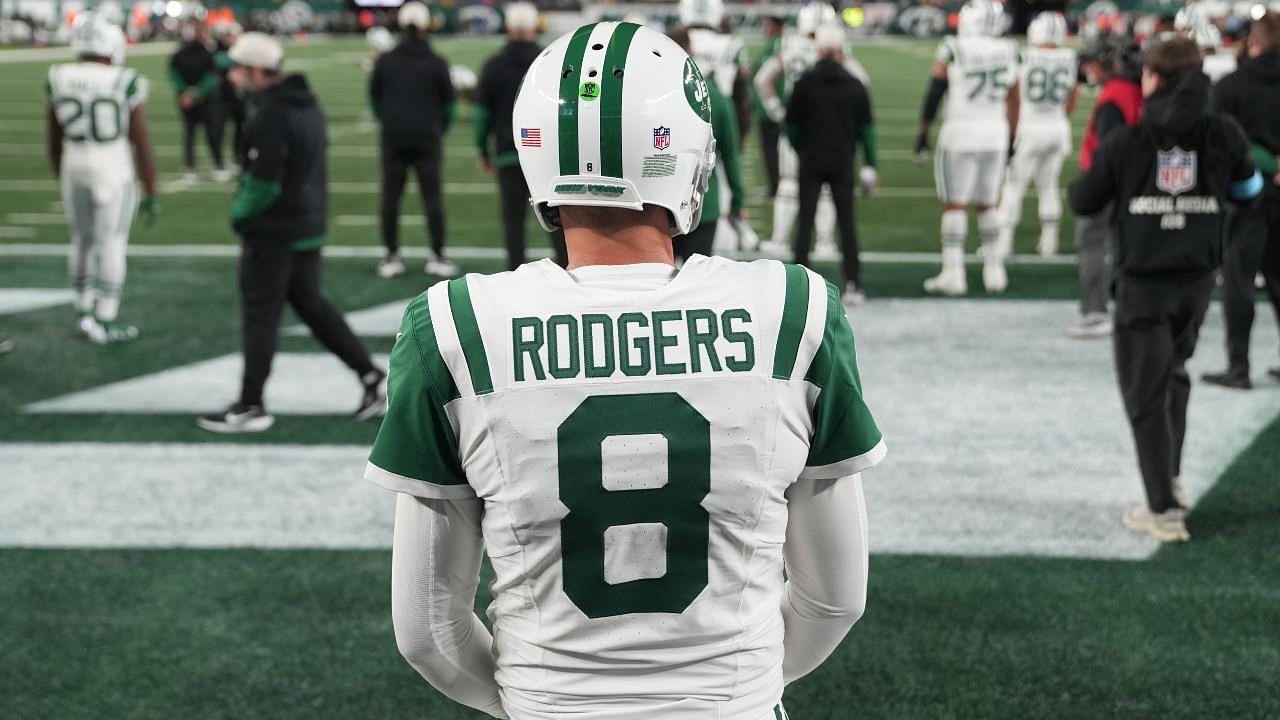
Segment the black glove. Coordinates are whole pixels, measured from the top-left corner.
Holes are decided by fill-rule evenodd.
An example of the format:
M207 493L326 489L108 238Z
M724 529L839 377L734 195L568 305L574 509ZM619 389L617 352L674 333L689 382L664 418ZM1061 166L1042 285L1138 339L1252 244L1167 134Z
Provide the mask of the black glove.
M914 148L915 158L916 165L923 165L927 158L930 147L927 133L923 132L918 135Z

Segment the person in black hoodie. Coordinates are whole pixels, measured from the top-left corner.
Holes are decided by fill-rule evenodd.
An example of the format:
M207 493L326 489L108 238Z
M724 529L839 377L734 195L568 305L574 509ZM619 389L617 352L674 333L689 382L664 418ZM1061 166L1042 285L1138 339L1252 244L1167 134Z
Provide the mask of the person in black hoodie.
M847 71L842 61L844 36L838 26L823 26L816 32L815 41L819 54L819 60L797 80L788 101L784 128L798 156L799 209L793 244L795 263L808 266L819 195L824 184L830 187L836 211L845 279L842 297L845 304L858 305L864 301L854 212L855 152L861 143L867 160L861 174L864 190L870 194L876 184L877 145L869 94L861 82Z
M241 398L224 411L199 417L197 425L213 432L261 432L275 422L263 407L263 390L275 355L280 318L286 301L320 343L357 374L364 391L354 419L365 420L385 410L385 373L375 365L340 313L320 294L321 248L325 241L328 205L325 118L303 75L282 76L283 49L279 42L264 34L251 32L242 35L229 52L231 81L254 97L255 111L245 130L246 161L239 190L231 203L230 218L243 243L239 276L242 305L242 336L244 363Z
M209 48L209 30L204 21L193 21L184 31L190 36L171 57L168 68L168 75L175 92L183 124L183 138L184 182L193 183L197 181L194 151L196 126L203 125L213 161L212 179L222 183L231 179L231 174L224 168L220 78L213 53Z
M1070 186L1069 199L1074 213L1086 215L1097 213L1114 200L1111 220L1115 227L1115 286L1114 356L1121 394L1134 437L1147 497L1147 506L1134 505L1125 512L1123 522L1133 532L1147 534L1165 543L1190 539L1183 519L1187 501L1179 480L1190 381L1184 364L1193 354L1221 258L1225 202L1245 202L1257 196L1263 184L1239 126L1229 117L1207 113L1209 82L1201 70L1201 56L1194 40L1180 38L1149 45L1143 56L1142 90L1147 99L1144 118L1138 125L1115 130L1096 151L1091 167Z
M399 206L409 167L416 173L431 244L425 269L428 274L446 277L456 276L460 270L456 264L445 260L445 223L442 190L442 136L451 123L456 109L456 96L446 61L434 52L426 38L431 14L421 2L411 0L402 6L397 15L404 37L396 47L379 57L370 78L369 91L372 108L381 126L382 185L381 228L386 255L376 268L379 277L388 278L405 273L399 246Z
M519 164L512 120L515 99L526 71L542 49L535 41L538 33L538 10L529 2L516 2L506 7L504 17L508 42L499 52L487 61L482 70L475 96L474 141L479 153L478 163L482 171L496 175L499 188L501 213L509 270L526 262L525 224L529 208L529 190ZM563 231L558 229L551 236L556 263L564 267L567 261ZM539 129L520 128L520 143L526 146L541 146L542 140ZM490 135L494 139L492 152L489 143Z
M1239 70L1223 78L1213 91L1213 109L1239 121L1251 144L1253 156L1265 179L1262 198L1241 211L1239 232L1229 235L1224 263L1223 304L1227 333L1228 368L1224 372L1204 374L1203 380L1213 384L1240 389L1251 389L1249 350L1256 300L1255 277L1261 269L1266 281L1266 290L1276 315L1280 319L1280 175L1277 158L1280 153L1280 14L1269 12L1252 25L1247 45L1248 57ZM1269 370L1271 376L1280 381L1280 366Z

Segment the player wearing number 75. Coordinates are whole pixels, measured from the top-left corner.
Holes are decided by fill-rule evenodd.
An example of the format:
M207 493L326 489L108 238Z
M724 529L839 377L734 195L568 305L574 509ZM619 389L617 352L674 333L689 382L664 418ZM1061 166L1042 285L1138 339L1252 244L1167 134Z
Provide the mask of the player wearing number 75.
M366 478L398 493L393 554L392 612L399 651L426 680L452 699L497 717L542 720L572 716L602 720L773 720L784 716L782 688L820 665L863 613L867 572L866 522L859 474L882 460L885 445L863 398L851 331L836 289L808 270L774 261L743 263L695 255L677 271L670 239L694 229L715 155L706 80L672 40L632 23L600 22L582 27L551 44L529 68L514 108L513 132L538 129L540 145L516 144L537 216L546 229L565 228L569 269L542 260L496 276L469 275L436 285L410 304L392 354L388 411L367 467ZM492 633L472 611L482 551L493 563Z

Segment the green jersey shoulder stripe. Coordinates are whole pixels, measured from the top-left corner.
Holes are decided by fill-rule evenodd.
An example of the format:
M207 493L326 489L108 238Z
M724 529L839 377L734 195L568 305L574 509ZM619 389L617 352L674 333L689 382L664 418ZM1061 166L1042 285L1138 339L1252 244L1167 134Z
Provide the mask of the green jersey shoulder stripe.
M639 28L637 24L624 22L616 26L606 50L604 66L601 70L602 80L601 86L600 141L601 175L611 177L623 177L623 114L622 102L625 77L624 69L632 40Z
M472 383L474 394L481 395L492 393L493 386L483 342L474 311L466 275L449 281L448 288L449 303L454 323Z
M406 312L405 330L416 346L423 370L429 380L431 389L440 403L447 403L458 398L460 394L441 352L430 313L427 294L422 292L409 306Z
M560 175L575 175L579 173L578 118L579 90L583 59L589 39L597 25L593 23L579 28L572 37L566 51L561 70L561 78L559 90L558 135Z
M799 347L805 331L809 300L809 275L803 267L791 264L785 264L785 290L783 310L777 340L774 362L773 378L789 381L793 372Z

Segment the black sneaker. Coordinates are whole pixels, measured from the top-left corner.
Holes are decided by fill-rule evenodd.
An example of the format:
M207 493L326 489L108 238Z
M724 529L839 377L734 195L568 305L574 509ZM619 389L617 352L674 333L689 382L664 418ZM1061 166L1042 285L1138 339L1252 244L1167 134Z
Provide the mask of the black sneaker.
M196 421L197 426L211 432L230 434L263 432L271 428L275 420L274 416L266 413L262 405L244 405L236 402L224 411L201 416Z
M363 394L361 402L358 408L353 414L353 418L357 421L363 421L376 416L385 415L387 407L387 402L385 385L387 374L380 370L374 370L362 377Z
M1252 389L1252 384L1248 372L1237 369L1230 369L1219 373L1204 373L1201 377L1202 381L1208 384L1229 388L1243 390L1247 390Z
M1273 368L1268 371L1268 375L1274 379L1280 382L1280 367Z

